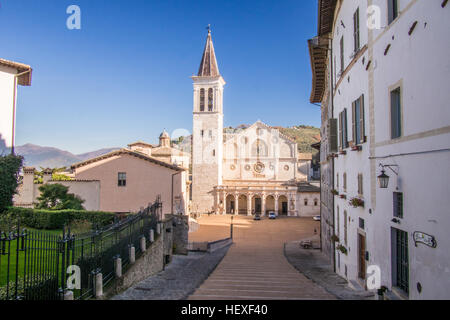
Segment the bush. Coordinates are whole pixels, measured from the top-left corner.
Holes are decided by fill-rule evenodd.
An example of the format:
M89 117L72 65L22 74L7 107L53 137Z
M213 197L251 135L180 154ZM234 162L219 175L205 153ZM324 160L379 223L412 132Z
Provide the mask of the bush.
M11 207L4 213L6 214L8 219L14 219L19 218L22 226L36 229L57 230L69 225L75 221L86 221L92 224L92 225L101 227L114 223L115 213L78 210L61 210L57 211L53 210L42 210L25 208Z
M39 187L40 195L37 199L39 202L36 206L37 209L63 210L67 209L78 210L84 210L82 203L85 201L73 194L68 193L69 187L65 186L61 184L46 184Z
M16 192L18 186L19 172L23 162L23 157L19 156L11 155L5 156L0 156L0 213L6 210L6 208L12 205L12 201L13 197Z

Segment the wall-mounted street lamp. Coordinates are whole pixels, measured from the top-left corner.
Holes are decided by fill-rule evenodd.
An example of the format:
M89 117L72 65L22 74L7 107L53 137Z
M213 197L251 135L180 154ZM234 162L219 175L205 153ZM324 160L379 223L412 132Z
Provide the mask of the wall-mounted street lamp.
M398 170L397 172L391 167L397 167L398 169L398 165L386 165L380 164L380 165L382 168L381 175L378 176L378 180L379 186L380 188L384 189L388 188L389 182L390 177L385 173L385 168L387 168L391 170L392 172L398 176Z

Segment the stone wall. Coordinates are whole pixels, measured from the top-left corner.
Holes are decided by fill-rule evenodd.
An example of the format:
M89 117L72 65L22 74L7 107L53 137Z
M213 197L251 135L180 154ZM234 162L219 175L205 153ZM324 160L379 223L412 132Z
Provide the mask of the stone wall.
M104 288L104 298L108 298L125 290L139 282L164 270L166 264L170 263L173 253L174 233L181 234L184 232L178 231L173 225L175 221L174 217L166 217L166 219L160 223L160 233L159 235L156 229L154 232L155 240L152 244L147 241L147 249L141 256L137 258L135 263L129 267L127 271L123 274L121 278L116 278L113 285L108 288ZM187 221L187 215L185 220L183 215L180 220L183 221ZM182 223L178 229L182 229L183 224ZM187 245L185 247L187 251Z
M189 216L169 215L173 220L172 224L173 228L173 244L174 254L179 254L186 255L188 252L187 246L188 246L189 221ZM168 217L168 215L165 216Z

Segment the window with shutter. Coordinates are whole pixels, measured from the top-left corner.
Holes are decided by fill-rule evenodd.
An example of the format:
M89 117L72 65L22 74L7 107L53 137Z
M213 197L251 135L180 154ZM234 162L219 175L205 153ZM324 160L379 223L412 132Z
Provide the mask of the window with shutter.
M356 124L357 126L356 115L356 102L353 102L352 105L352 140L354 145L358 144L357 141L357 131Z
M398 14L398 0L387 0L388 4L388 24L390 24L397 18Z
M402 133L401 120L401 113L400 88L394 89L396 90L391 91L391 138L393 139L401 137Z
M330 119L329 122L329 135L328 133L329 140L329 144L330 152L337 152L338 150L338 143L337 138L338 140L338 135L337 130L338 132L337 123L337 119Z
M347 189L347 176L345 172L343 175L343 188L345 192Z
M345 108L343 112L343 123L344 133L343 135L345 148L348 148L349 145L348 140L348 135L347 118L347 109Z
M359 195L363 195L363 176L360 172L360 175L359 173L357 177L358 189L358 193Z
M355 53L359 50L360 46L360 32L359 27L360 29L359 12L359 7L354 14L353 18L354 26L354 51Z
M339 113L339 144L340 150L343 150L344 148L343 131L343 112Z
M361 144L365 142L365 121L364 102L364 94L360 97L360 101L359 105L360 109L359 114L360 115L359 120L360 139L359 141Z
M347 211L344 210L343 219L344 217L344 243L347 247Z
M342 35L340 42L340 65L340 70L341 76L344 71L345 67L344 66L345 61L344 58L344 38Z
M403 218L403 193L399 192L394 192L393 195L393 215L394 217Z

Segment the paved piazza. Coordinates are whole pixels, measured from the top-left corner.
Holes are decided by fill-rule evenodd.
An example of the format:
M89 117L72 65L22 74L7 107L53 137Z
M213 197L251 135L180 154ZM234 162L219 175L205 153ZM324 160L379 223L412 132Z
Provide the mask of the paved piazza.
M188 298L192 300L245 300L268 299L290 300L305 299L335 299L335 297L297 271L294 267L289 264L284 255L284 243L291 242L314 237L314 228L319 235L320 224L310 218L302 218L286 217L270 220L265 217L260 221L254 221L252 217L242 216L234 216L233 244L224 258L207 280ZM189 241L212 241L228 237L230 233L231 215L219 216L212 215L199 218L200 228L189 236Z

